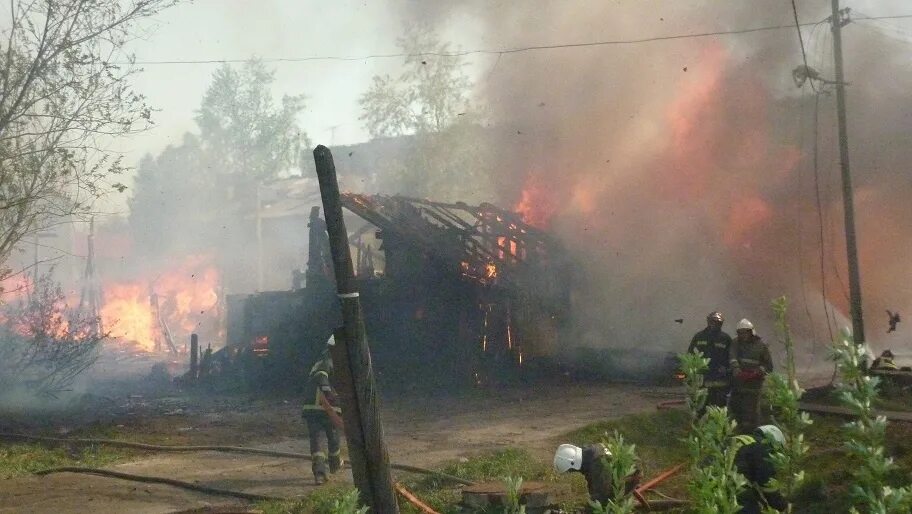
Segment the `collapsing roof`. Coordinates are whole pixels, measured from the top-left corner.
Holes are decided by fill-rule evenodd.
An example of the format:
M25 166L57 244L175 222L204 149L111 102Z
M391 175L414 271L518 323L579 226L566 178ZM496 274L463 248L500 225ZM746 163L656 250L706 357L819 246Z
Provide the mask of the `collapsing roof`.
M342 204L350 211L379 228L383 239L397 238L416 250L420 250L445 268L484 285L521 290L544 299L565 300L569 287L569 262L561 244L543 231L527 224L516 214L487 203L472 207L462 202L446 203L400 196L372 195L343 193Z

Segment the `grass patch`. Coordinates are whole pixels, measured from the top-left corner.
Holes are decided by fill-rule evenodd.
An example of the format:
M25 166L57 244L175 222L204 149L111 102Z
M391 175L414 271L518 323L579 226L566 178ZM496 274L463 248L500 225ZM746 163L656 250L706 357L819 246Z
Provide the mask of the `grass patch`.
M35 472L50 468L66 466L101 467L125 461L131 457L131 452L115 448L101 447L88 447L72 450L62 447L49 448L38 444L26 444L0 445L0 479L8 479L31 474Z
M635 414L613 420L592 424L567 434L564 439L574 444L581 445L601 442L615 430L621 433L627 442L635 445L644 479L648 479L668 468L681 463L686 463L688 459L688 451L683 441L689 429L689 414L681 409L671 409L649 413ZM664 482L660 487L663 493L683 499L686 493L686 476L682 473Z
M329 484L321 487L301 500L259 502L256 506L265 514L324 514L332 512L334 503L342 499L354 487L347 484Z
M857 464L843 449L845 418L815 415L807 434L810 450L803 466L808 478L793 500L795 511L807 514L827 514L846 511L850 502L848 491L850 472ZM614 420L596 423L568 433L554 443L569 442L579 445L601 442L607 433L618 430L628 442L635 444L646 480L667 468L688 460L687 448L682 441L689 428L689 416L684 410L675 409L628 416ZM584 505L586 500L585 480L577 473L559 476L551 470L550 460L543 461L523 449L509 448L449 463L441 468L443 472L473 481L493 481L508 477L521 477L527 481L542 481L552 483L555 490L555 499L559 506L569 512ZM410 475L403 478L402 483L425 502L443 514L455 514L460 500L460 487L433 476ZM350 490L350 486L330 485L299 501L265 503L260 506L266 514L312 514L330 512L331 503ZM892 486L909 483L912 470L912 424L891 422L888 426L886 451L895 458L897 469L891 478ZM665 494L682 499L686 498L686 472L663 483L659 488ZM417 514L418 510L401 500L402 514Z

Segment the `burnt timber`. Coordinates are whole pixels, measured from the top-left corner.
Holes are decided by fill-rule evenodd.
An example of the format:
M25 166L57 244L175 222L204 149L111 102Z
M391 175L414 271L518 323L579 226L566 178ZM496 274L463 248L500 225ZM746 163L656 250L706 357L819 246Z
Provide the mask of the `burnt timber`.
M522 379L554 355L569 322L573 269L561 244L542 230L524 223L517 214L486 204L475 206L396 196L343 193L343 207L367 223L352 223L349 241L357 251L356 268L378 381L385 387L447 387ZM228 354L245 363L245 374L257 383L299 384L301 370L313 358L338 322L325 225L316 208L311 211L308 257L305 285L290 290L229 297ZM380 244L376 249L360 241L371 229ZM259 341L258 354L253 356L253 341ZM269 352L263 352L262 341L268 341ZM374 269L375 262L382 262L382 271Z

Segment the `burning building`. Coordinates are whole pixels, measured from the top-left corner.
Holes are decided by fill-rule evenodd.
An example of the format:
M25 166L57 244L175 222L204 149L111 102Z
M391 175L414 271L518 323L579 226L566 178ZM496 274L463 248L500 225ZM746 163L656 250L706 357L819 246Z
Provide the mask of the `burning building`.
M574 269L563 247L545 232L524 222L519 215L487 204L444 203L406 197L346 193L343 197L343 206L362 220L349 239L357 257L357 271L371 348L380 382L404 386L417 383L442 387L505 380L519 376L522 371L547 361L567 334ZM298 380L305 363L314 358L339 320L324 225L315 206L310 219L310 249L304 287L291 290L228 297L228 345L221 355L267 382L282 383Z

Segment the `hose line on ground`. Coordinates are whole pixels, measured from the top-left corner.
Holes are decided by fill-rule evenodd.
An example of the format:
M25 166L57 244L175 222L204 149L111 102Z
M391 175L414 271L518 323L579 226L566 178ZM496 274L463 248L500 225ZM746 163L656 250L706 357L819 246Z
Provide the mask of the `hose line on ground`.
M114 447L130 448L151 451L176 452L198 452L207 451L268 456L273 457L307 460L312 460L311 455L302 453L277 451L235 446L181 446L159 445L104 439L84 439L60 438L22 434L0 433L0 439L28 440L83 445L104 445ZM474 482L448 474L415 466L391 463L390 468L400 471L435 476L459 484L469 486L474 485Z
M183 481L160 477L131 474L102 469L85 467L58 467L35 472L35 475L41 476L59 473L74 473L89 474L138 482L162 484L212 495L234 497L250 501L261 501L286 500L282 498L209 487Z

